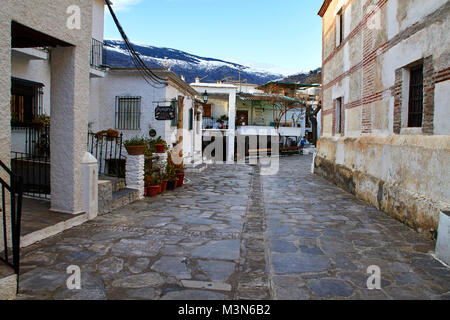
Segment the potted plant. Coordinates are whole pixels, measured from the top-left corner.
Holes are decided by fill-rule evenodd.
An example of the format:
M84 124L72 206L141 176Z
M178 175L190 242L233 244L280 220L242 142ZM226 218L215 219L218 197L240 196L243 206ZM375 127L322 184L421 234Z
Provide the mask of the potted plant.
M165 172L164 171L161 175L161 192L165 192L167 188L167 184L169 180L168 179L167 173Z
M167 190L173 190L177 187L176 186L178 179L177 174L173 165L170 161L168 161L166 167L166 172L168 181L167 184Z
M124 142L124 145L129 155L143 155L147 147L147 139L143 137L134 137Z
M148 181L147 179L148 186L146 187L147 191L147 196L155 196L162 191L161 190L160 180L157 174L156 173L152 173L149 177L148 175Z
M185 172L185 167L182 163L181 165L176 167L176 172L178 180L177 187L181 187L182 186L184 182Z
M164 153L166 150L166 141L165 141L159 136L155 141L156 153Z
M47 115L45 113L34 118L32 121L33 124L37 126L36 127L42 128L48 125L50 125L50 117Z

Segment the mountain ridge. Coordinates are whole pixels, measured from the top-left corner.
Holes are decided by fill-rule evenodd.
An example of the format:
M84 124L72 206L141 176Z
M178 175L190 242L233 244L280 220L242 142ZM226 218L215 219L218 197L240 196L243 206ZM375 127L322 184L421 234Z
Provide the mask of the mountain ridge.
M241 68L241 78L243 83L253 83L261 85L271 81L287 78L280 74L270 72L253 68L248 68L244 65L219 59L198 56L187 52L171 48L159 47L137 43L131 43L134 49L149 68L168 68L180 77L184 77L187 83L194 83L197 76L204 82L211 82L213 83L227 79L238 81L239 75L239 71ZM133 68L135 67L123 41L121 40L104 40L104 48L103 52L105 64L112 68Z

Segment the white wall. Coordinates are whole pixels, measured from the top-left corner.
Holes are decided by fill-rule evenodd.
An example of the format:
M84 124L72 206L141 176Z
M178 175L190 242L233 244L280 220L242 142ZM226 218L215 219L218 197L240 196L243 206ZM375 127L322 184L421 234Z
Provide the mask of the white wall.
M116 96L141 96L141 115L140 130L120 130L124 135L124 139L128 139L137 135L140 136L144 135L148 137L150 126L157 131L157 136L166 137L166 121L156 121L154 115L154 111L157 105L156 101L165 101L165 88L156 88L147 84L137 72L116 71L107 72L105 78L95 79L91 79L91 91L89 121L94 123L95 131L111 128L115 129L115 102Z
M50 63L48 59L46 60L30 60L19 56L12 53L11 64L11 76L17 78L43 83L44 85L43 92L43 112L50 115L50 104L51 72Z
M93 21L92 26L92 38L97 39L95 40L103 41L104 33L104 9L105 7L104 0L95 0L93 1L92 12L92 17Z
M141 96L141 113L140 130L118 130L122 132L124 136L124 140L137 136L144 136L148 138L150 129L156 129L157 136L161 136L171 147L176 140L176 127L171 127L171 121L159 121L155 119L155 109L159 104L165 106L169 105L171 100L181 95L185 97L184 103L183 126L186 130L183 133L183 153L186 159L192 157L194 152L193 148L194 144L194 130L190 131L188 129L189 109L194 107L194 101L192 96L186 96L183 92L171 85L164 87L159 85L151 86L135 71L124 71L112 70L107 72L105 78L91 78L91 85L90 106L89 115L89 121L93 122L92 129L95 132L106 129L111 128L115 129L115 102L116 96ZM198 135L201 137L201 131Z
M434 134L439 135L450 135L450 126L449 122L450 116L450 80L438 83L435 86L435 99L434 122Z

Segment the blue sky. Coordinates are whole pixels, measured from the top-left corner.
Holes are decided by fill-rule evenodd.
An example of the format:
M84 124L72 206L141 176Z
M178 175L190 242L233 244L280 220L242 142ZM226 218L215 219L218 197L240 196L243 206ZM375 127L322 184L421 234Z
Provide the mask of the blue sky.
M131 41L162 47L173 48L201 56L221 59L284 74L291 74L321 67L321 19L317 13L323 1L319 0L112 0L118 18ZM111 18L108 10L106 10L105 39L121 39Z

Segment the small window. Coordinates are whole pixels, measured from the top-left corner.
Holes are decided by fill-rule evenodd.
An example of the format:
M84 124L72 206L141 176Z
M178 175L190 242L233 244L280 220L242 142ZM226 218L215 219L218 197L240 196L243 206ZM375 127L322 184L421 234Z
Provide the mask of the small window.
M11 123L31 123L33 119L43 113L43 84L21 79L12 78L11 85Z
M423 64L415 67L410 70L409 100L408 107L408 127L422 127L423 111Z
M140 130L141 106L141 97L116 97L116 129L125 130Z
M341 134L343 133L342 122L342 114L343 110L342 101L342 97L338 98L337 98L335 103L336 105L336 115L335 132Z
M336 47L339 47L341 44L343 40L343 15L342 8L338 13L336 17Z

